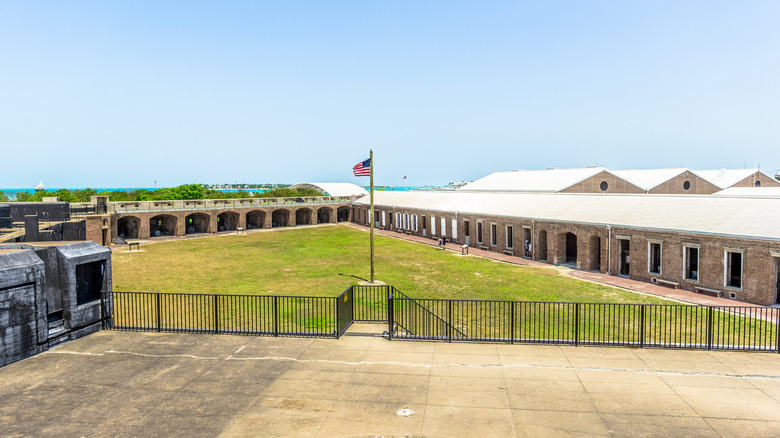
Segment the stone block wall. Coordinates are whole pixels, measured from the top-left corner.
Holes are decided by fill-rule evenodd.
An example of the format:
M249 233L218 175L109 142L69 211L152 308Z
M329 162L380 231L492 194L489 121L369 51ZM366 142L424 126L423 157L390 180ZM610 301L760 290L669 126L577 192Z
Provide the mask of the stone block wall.
M46 303L44 289L44 263L30 251L20 251L6 252L0 251L0 278L0 366L17 361L45 350L47 346L47 334Z

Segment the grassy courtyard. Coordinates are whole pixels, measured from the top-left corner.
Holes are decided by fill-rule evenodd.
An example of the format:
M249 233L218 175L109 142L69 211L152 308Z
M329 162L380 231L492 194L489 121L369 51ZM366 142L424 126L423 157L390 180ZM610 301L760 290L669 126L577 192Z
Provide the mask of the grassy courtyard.
M367 232L345 226L326 226L274 230L247 234L171 241L142 245L143 252L115 252L112 259L114 290L131 291L272 295L335 296L349 286L369 277L369 248ZM598 302L613 303L669 303L663 299L629 292L615 288L586 282L563 276L555 269L511 265L471 256L467 257L432 247L376 235L376 278L414 297L431 298Z

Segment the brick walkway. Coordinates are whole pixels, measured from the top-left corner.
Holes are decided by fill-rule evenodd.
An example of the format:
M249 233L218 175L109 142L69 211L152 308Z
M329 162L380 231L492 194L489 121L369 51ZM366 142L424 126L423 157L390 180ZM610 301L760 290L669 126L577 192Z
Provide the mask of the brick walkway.
M500 253L482 250L475 247L468 247L469 255L491 259L512 264L539 267L545 267L559 270L562 274L570 277L626 289L632 291L654 295L686 303L707 306L733 306L758 307L762 306L724 298L711 297L684 290L673 289L627 278L587 271L573 269L563 266L556 266L546 263ZM424 244L432 246L438 246L438 240L427 237L417 236L391 231L376 229L374 233L390 237ZM455 252L461 253L460 244L448 243L446 249ZM352 223L346 225L363 230L368 230L368 227Z

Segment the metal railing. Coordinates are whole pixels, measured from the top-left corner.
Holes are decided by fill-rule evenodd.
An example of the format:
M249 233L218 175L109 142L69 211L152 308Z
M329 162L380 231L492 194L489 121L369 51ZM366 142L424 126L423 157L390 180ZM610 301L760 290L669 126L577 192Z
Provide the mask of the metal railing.
M336 297L314 297L204 294L172 294L137 292L103 292L106 311L106 327L118 330L199 333L222 333L256 335L341 337L354 321L387 323L389 339L399 339L583 345L770 351L780 352L780 309L767 307L551 302L424 299L411 298L391 286L370 286L356 285L348 288Z
M106 205L87 203L72 203L70 207L71 215L79 215L109 213L119 213L153 211L183 211L213 209L265 207L304 205L349 204L359 197L353 196L345 197L317 196L319 197L263 198L210 199L187 200L124 201L118 202L110 202Z
M336 297L260 296L256 295L175 294L113 291L104 293L104 302L111 303L106 326L116 330L197 333L285 336L338 336Z
M780 309L764 307L586 303L413 299L394 293L389 299L389 316L388 325L391 338L427 340L562 344L705 349L710 350L735 350L780 351Z

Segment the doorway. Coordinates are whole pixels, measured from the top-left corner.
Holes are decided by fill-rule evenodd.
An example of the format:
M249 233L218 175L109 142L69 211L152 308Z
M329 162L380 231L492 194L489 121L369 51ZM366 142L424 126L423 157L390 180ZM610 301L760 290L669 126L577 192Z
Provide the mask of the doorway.
M619 275L629 276L630 268L630 241L626 239L618 239L619 245Z
M775 304L780 304L780 257L774 257L775 263Z
M565 263L576 266L577 260L577 239L576 235L568 231L565 236L566 248L565 259Z

